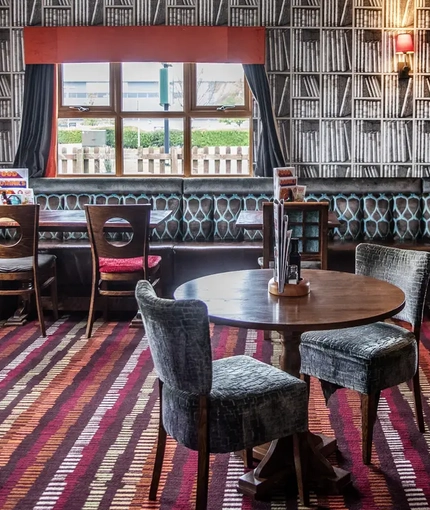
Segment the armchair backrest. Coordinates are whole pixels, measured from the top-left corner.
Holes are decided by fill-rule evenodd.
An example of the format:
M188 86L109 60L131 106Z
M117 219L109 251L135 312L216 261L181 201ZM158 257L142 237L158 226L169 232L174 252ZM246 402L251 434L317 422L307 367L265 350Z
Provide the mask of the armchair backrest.
M370 276L394 284L405 293L405 308L394 317L400 320L406 321L416 328L421 328L425 300L430 274L430 253L423 251L396 248L367 243L362 243L356 247L356 274Z
M39 216L39 204L26 205L0 205L0 218L4 218L11 219L19 225L10 225L6 228L19 228L19 237L12 239L10 243L0 244L0 258L14 258L27 257L31 256L36 257L35 267L37 267L38 228Z
M196 300L175 300L159 298L148 281L140 280L136 287L136 298L140 310L156 372L161 381L171 388L199 395L209 394L212 386L212 358L208 314L206 305L202 301Z
M299 248L302 260L311 261L319 261L322 269L327 269L328 237L328 218L329 202L284 202L284 211L289 219L289 229L292 229L292 236L299 239ZM274 215L272 202L265 202L263 205L263 268L269 268L269 260L273 260L274 233L273 222Z

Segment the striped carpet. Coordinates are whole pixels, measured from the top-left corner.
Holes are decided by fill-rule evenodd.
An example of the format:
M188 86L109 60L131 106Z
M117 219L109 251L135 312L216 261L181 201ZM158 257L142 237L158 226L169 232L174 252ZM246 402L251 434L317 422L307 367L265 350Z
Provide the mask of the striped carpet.
M85 339L85 318L64 317L49 327L47 338L42 338L34 322L22 327L0 329L0 510L59 509L71 510L92 509L191 509L195 496L196 454L176 445L172 439L168 442L158 502L152 503L147 500L155 448L158 406L157 394L154 388L155 376L146 339L140 330L128 329L128 322L96 323L92 340ZM416 428L412 407L412 395L407 385L384 391L380 402L376 427L372 467L363 466L361 459L359 399L350 391L337 392L327 410L319 386L313 381L310 421L310 429L337 436L340 453L333 461L353 474L353 485L340 496L311 495L312 506L329 509L430 509L430 432L421 435ZM254 510L301 508L293 495L277 493L270 502L253 502L235 491L236 481L243 472L241 461L232 454L212 456L208 508ZM216 358L244 353L276 365L280 350L279 343L263 341L263 332L216 326L213 330L213 353ZM430 324L425 324L421 360L421 368L427 426L430 430Z

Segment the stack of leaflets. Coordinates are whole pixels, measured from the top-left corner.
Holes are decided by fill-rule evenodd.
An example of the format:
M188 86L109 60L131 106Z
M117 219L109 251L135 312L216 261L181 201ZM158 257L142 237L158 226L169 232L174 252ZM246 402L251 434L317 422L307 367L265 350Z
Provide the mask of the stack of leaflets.
M28 187L28 169L0 169L0 182L1 204L6 205L34 204L34 196L33 189Z
M274 233L275 237L274 248L274 259L275 263L274 272L274 279L278 285L278 292L282 293L288 280L288 270L289 260L290 242L292 234L292 230L288 230L288 216L284 212L284 200L274 199Z
M291 167L278 167L273 169L274 187L274 195L275 199L287 201L296 201L294 202L304 201L306 190L306 186L298 185L298 180L295 168Z

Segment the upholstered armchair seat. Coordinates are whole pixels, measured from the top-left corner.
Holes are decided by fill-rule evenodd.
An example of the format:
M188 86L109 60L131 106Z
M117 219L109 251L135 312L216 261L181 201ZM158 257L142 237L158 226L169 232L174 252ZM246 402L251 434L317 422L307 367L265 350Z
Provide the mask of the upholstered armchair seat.
M370 277L396 285L404 292L405 298L404 308L393 317L408 324L410 330L390 323L378 322L364 326L336 330L307 332L301 335L300 351L301 355L301 371L308 383L310 375L319 378L327 401L338 388L348 388L359 392L361 400L362 428L362 452L363 462L368 465L371 461L373 429L377 416L377 409L381 391L387 388L412 380L417 419L419 430L424 432L424 423L419 376L419 350L418 346L425 299L430 277L430 253L417 250L407 250L367 243L362 243L356 247L356 274Z
M304 460L306 449L303 439L308 429L307 392L306 383L295 377L249 356L240 355L213 361L212 356L208 310L204 302L197 300L175 300L159 298L149 282L141 280L136 287L136 297L142 317L155 369L159 378L160 400L160 416L157 449L149 498L155 501L161 473L167 434L183 445L198 452L198 464L196 504L196 510L206 510L209 473L209 454L234 452L240 450L246 450L246 461L249 467L252 461L252 447L287 437L292 436L298 491L302 504L308 504L308 493Z
M6 259L0 259L0 273L27 272L32 271L33 265L33 256L25 257ZM55 255L45 254L38 254L38 266L40 271L51 268L54 263L56 259Z
M305 383L290 375L248 356L236 356L213 361L212 388L209 395L209 437L210 451L214 453L225 453L244 449L295 433L307 431L307 404ZM199 401L198 396L171 388L165 383L163 389L163 423L168 434L190 449L198 450L198 415Z
M311 374L321 380L352 389L364 394L368 394L394 386L413 378L417 368L417 343L413 333L397 325L381 322L358 327L324 331L302 333L300 349L302 358L301 371L306 374Z

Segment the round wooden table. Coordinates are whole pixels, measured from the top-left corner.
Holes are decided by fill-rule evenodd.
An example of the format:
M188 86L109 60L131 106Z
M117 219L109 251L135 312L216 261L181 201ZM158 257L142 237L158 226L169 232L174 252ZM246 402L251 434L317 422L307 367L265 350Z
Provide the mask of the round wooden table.
M300 371L300 334L305 331L344 328L367 324L386 319L393 316L403 309L405 297L403 291L392 284L369 277L342 272L319 270L302 270L303 277L310 281L310 294L300 297L281 297L270 294L266 288L274 270L268 269L255 269L229 272L202 277L185 283L176 290L174 295L176 299L199 299L205 302L212 322L237 327L279 331L283 347L279 367L298 378ZM260 458L264 457L257 468L242 476L239 481L239 491L252 496L263 496L278 482L282 474L286 475L291 469L291 442L288 437L271 443L270 448L260 451ZM331 465L325 457L336 449L336 442L320 435L308 433L309 452L308 467L311 486L315 489L321 488L334 493L340 492L344 486L350 482L350 474L346 471Z

